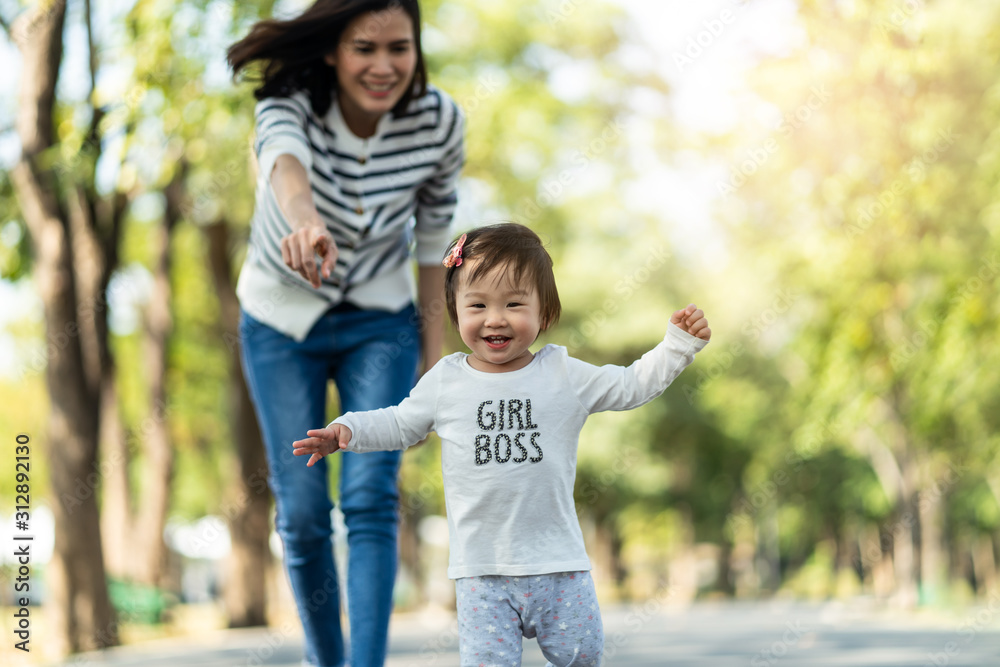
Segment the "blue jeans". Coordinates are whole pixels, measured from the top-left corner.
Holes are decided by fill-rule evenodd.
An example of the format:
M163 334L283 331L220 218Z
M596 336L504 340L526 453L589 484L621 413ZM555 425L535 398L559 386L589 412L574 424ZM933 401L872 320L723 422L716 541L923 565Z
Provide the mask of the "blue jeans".
M344 664L345 652L340 623L339 589L331 539L332 529L327 458L307 469L305 458L292 457L292 441L306 437L306 430L326 426L327 381L335 381L343 412L368 410L395 405L407 396L415 381L420 348L416 312L412 304L398 313L363 310L344 304L325 313L301 344L242 312L240 326L242 363L267 450L270 486L276 502L276 528L284 544L285 563L305 635L307 662L324 667L339 667ZM351 667L382 667L387 650L388 628L397 563L398 471L401 452L359 453L340 452L340 502L347 529L348 555L347 594L351 635Z

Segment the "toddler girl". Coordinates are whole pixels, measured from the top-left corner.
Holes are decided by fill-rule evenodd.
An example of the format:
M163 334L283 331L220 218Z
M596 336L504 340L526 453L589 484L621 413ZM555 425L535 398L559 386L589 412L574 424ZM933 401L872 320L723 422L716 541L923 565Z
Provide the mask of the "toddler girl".
M597 367L570 357L564 347L549 344L534 354L529 349L540 332L555 324L561 311L550 258L537 235L523 225L505 223L475 229L454 242L446 258L446 302L449 315L471 353L454 353L437 363L398 406L373 411L348 413L293 444L295 456L310 455L308 466L338 449L361 452L405 449L435 430L442 441L442 469L450 539L449 578L455 579L461 665L520 665L521 637L536 638L550 665L600 665L603 643L601 620L573 498L578 436L588 415L599 411L633 409L657 397L707 343L711 333L703 313L693 305L673 313L664 340L628 368L611 365Z

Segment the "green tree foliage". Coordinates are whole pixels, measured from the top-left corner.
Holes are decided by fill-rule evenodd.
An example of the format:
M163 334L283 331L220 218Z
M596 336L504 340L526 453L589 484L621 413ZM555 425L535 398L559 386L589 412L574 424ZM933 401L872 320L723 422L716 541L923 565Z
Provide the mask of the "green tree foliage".
M976 514L994 515L998 497L984 492L992 487L998 379L989 370L996 356L998 249L995 215L998 26L1000 17L990 3L969 3L957 12L936 3L808 3L799 12L808 39L790 56L765 63L754 71L753 88L773 109L770 127L747 122L730 145L728 179L720 181L721 209L735 244L749 256L743 268L765 294L784 294L749 319L740 343L778 372L766 384L738 365L704 388L704 404L718 409L720 418L760 443L741 489L750 498L780 471L789 479L773 497L778 506L795 506L803 518L779 527L782 563L799 563L825 536L843 541L840 566L854 564L864 576L874 564L861 536L864 525L877 528L875 557L895 558L898 589L919 582L925 600L943 594L945 567L957 574L962 568L941 555L946 530L977 526ZM752 383L768 395L757 410L743 410ZM912 573L902 574L902 557L911 542L916 554ZM737 401L735 415L721 415Z

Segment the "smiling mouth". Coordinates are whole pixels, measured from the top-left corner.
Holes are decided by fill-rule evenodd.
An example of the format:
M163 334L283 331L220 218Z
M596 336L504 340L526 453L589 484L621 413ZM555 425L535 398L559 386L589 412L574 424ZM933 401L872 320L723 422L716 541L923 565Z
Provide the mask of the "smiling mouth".
M503 336L487 336L482 339L492 348L498 349L503 347L507 345L511 339L511 338Z
M395 87L396 83L375 84L364 82L362 82L362 86L367 90L377 93L383 93L387 92L391 90Z

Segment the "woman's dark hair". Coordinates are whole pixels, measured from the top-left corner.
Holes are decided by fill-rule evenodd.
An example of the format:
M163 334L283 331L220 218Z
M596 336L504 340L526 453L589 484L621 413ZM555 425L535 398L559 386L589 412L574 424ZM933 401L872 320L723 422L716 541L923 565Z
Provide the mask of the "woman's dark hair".
M480 227L467 232L462 252L463 263L459 266L451 266L446 270L445 285L446 305L451 322L457 328L457 316L456 293L459 281L458 276L460 271L468 271L468 261L474 259L480 260L466 280L474 281L490 273L495 267L503 267L512 283L517 284L525 278L534 282L539 299L542 330L546 330L558 321L561 311L561 307L553 271L553 263L540 238L534 231L518 223L507 222ZM445 256L450 255L457 242L452 243Z
M268 19L257 22L247 36L228 47L227 58L235 79L239 72L255 61L262 62L260 76L249 79L262 83L253 93L258 100L270 97L286 97L298 91L308 92L313 111L319 116L325 115L331 105L337 84L335 69L324 62L325 55L336 49L349 22L361 14L401 8L410 16L414 27L414 43L417 59L412 85L392 110L394 114L401 113L415 97L421 97L426 93L427 75L421 44L420 12L418 0L317 0L303 14L288 20Z

